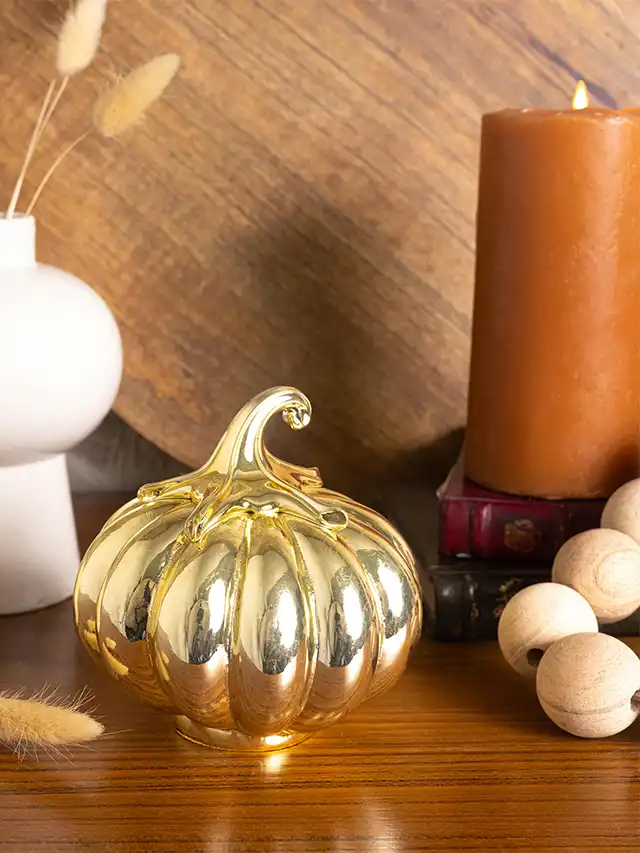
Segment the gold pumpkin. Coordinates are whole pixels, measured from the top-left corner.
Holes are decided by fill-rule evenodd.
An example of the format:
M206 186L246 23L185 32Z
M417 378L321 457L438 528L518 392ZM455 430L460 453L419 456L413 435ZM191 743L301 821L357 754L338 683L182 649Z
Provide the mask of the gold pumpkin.
M383 517L343 496L323 488L318 471L282 462L264 449L263 434L267 421L278 411L293 430L308 425L312 406L296 388L278 387L258 395L235 416L207 465L192 474L140 488L137 498L124 506L108 521L82 560L73 598L78 634L90 653L99 656L116 679L155 708L178 715L178 731L189 739L209 745L243 749L273 749L298 743L314 731L336 721L362 701L390 687L400 675L421 629L421 601L415 561L405 541Z

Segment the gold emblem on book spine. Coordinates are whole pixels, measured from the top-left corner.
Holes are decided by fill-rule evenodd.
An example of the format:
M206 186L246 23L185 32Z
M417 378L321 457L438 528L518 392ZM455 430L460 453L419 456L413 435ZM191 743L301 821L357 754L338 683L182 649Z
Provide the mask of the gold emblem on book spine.
M528 554L533 552L541 537L542 536L531 519L516 519L506 524L504 530L504 537L503 541L506 548L521 553Z

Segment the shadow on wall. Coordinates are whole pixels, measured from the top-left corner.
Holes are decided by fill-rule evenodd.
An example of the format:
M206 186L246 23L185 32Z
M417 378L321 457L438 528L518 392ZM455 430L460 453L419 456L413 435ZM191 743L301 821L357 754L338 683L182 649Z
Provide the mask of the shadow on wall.
M278 427L267 432L267 441L275 453L289 460L318 466L327 485L372 504L382 482L397 465L408 470L415 460L398 459L399 448L423 434L434 434L442 403L426 374L425 363L443 349L434 334L442 318L429 316L420 297L427 286L416 274L398 262L394 252L339 211L317 203L316 209L272 221L268 226L253 230L236 249L253 288L250 307L242 311L242 321L249 330L257 315L268 328L251 339L252 358L262 365L272 384L293 384L311 398L315 410L311 427L293 440ZM444 452L446 442L436 442L433 453ZM239 319L229 333L236 338L240 332ZM416 455L427 458L428 450Z
M430 286L398 260L392 246L377 238L370 222L366 229L332 206L305 196L299 212L293 215L289 198L287 216L275 214L275 200L262 220L233 237L225 263L236 268L236 286L225 291L212 273L206 277L213 292L201 295L202 299L218 301L223 318L215 338L198 338L205 350L197 353L215 379L216 396L206 372L187 390L204 407L213 400L214 405L207 417L220 422L210 440L217 439L233 415L251 396L274 384L292 384L309 396L315 409L311 426L295 436L274 418L265 439L272 452L295 463L318 466L327 485L384 510L399 483L431 496L458 452L461 434L447 429L462 403L457 380L457 361L441 331L447 307ZM132 489L148 481L179 474L186 466L167 457L113 416L72 455L71 466L74 488ZM191 302L172 319L174 330L183 322L175 342L193 345L188 333L196 310ZM203 276L192 259L178 267L184 280ZM185 365L196 356L187 350L178 361ZM420 438L441 435L434 441Z
M397 459L380 481L380 498L378 504L379 510L392 521L407 540L421 566L426 567L436 560L438 548L438 504L436 491L443 482L462 450L465 431L461 428L447 433L428 445Z
M267 434L268 445L283 458L312 464L319 468L326 483L337 489L353 494L366 490L361 481L375 461L356 437L362 433L363 420L370 416L366 378L381 367L376 361L376 354L368 344L369 317L359 315L366 300L361 291L364 285L358 270L359 259L350 245L330 231L323 223L305 213L294 219L276 219L269 228L252 233L245 255L261 310L276 333L256 336L257 356L263 363L274 384L288 384L300 388L310 399L314 408L311 427L293 438L273 423ZM354 227L350 220L339 224L339 233ZM266 342L277 337L275 344L271 346Z

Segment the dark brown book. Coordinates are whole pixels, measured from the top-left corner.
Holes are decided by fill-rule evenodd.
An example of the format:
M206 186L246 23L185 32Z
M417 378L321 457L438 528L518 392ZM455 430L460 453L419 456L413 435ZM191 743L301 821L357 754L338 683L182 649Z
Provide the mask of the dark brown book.
M605 500L547 500L516 496L491 491L473 483L464 477L463 462L460 458L438 491L440 509L439 552L446 557L470 557L488 560L516 560L520 562L543 563L552 561L560 546L575 534L599 526Z
M489 563L473 560L444 561L427 569L422 576L425 632L434 639L445 641L462 641L496 639L499 618L509 598L521 589L529 585L550 580L550 566L529 566ZM612 625L601 626L601 630L616 636L640 636L640 610L623 621Z

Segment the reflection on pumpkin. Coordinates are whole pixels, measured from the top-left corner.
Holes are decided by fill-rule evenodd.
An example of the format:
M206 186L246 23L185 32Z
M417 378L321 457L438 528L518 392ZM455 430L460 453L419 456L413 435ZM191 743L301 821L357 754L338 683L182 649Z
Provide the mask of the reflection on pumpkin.
M193 474L141 488L139 495L111 518L87 552L79 573L74 599L77 628L90 653L100 656L113 676L154 707L180 715L178 727L188 738L229 747L271 749L287 745L336 720L370 696L390 687L401 673L421 627L421 603L414 560L405 542L383 517L347 498L323 488L318 472L279 461L264 448L263 433L267 420L279 411L294 430L308 424L311 410L308 399L296 389L282 387L260 394L237 414L208 463Z

